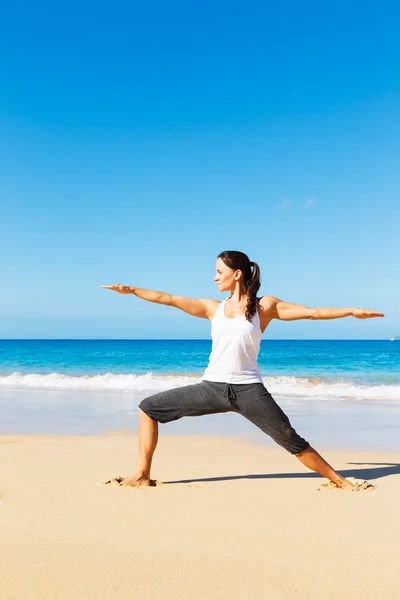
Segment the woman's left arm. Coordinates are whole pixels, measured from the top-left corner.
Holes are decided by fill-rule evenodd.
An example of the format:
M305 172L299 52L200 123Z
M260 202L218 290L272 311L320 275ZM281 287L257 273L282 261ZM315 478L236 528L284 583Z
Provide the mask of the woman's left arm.
M317 320L323 320L343 318L348 316L352 316L359 319L364 319L378 317L384 317L383 313L371 310L358 308L309 308L303 305L285 302L277 298L269 297L264 297L268 307L268 311L271 318L287 321L304 319Z

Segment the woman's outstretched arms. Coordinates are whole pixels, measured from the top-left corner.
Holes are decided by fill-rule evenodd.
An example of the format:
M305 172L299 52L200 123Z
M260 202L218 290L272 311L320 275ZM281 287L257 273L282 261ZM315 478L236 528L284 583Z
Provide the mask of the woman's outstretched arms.
M181 296L176 296L168 293L143 289L143 288L127 286L119 284L108 286L101 286L103 288L112 290L122 294L132 294L140 298L151 302L175 307L193 316L209 319L211 320L220 302L210 299L193 299Z
M266 296L261 299L260 303L265 317L269 316L269 320L276 319L287 321L304 319L317 320L324 320L341 318L351 316L356 318L363 319L378 317L384 317L383 313L371 310L358 308L309 308L303 305L285 302L277 298Z

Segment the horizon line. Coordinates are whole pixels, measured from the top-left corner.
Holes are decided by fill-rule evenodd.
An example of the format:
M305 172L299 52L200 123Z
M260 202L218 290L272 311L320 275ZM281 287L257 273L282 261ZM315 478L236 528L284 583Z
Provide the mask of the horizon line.
M203 341L212 342L211 338L0 338L0 342L5 341L86 341L153 341ZM392 338L268 338L261 340L261 343L271 341L392 341Z

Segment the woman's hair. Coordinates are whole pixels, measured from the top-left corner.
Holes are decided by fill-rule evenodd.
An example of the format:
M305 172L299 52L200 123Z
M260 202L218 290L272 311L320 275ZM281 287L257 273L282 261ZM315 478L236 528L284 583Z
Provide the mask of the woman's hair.
M223 251L218 256L227 266L233 270L241 270L243 275L243 282L247 289L248 301L245 313L245 317L250 323L257 310L257 293L261 284L260 269L257 263L250 261L247 255L239 251Z

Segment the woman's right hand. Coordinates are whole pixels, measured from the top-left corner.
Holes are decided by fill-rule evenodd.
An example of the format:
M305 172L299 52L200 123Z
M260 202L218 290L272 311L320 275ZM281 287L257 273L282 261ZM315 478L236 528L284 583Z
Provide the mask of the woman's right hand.
M104 286L100 286L105 289L109 289L113 291L115 291L122 294L129 294L133 293L133 288L129 286L127 286L120 284L114 284L110 286L102 285Z

